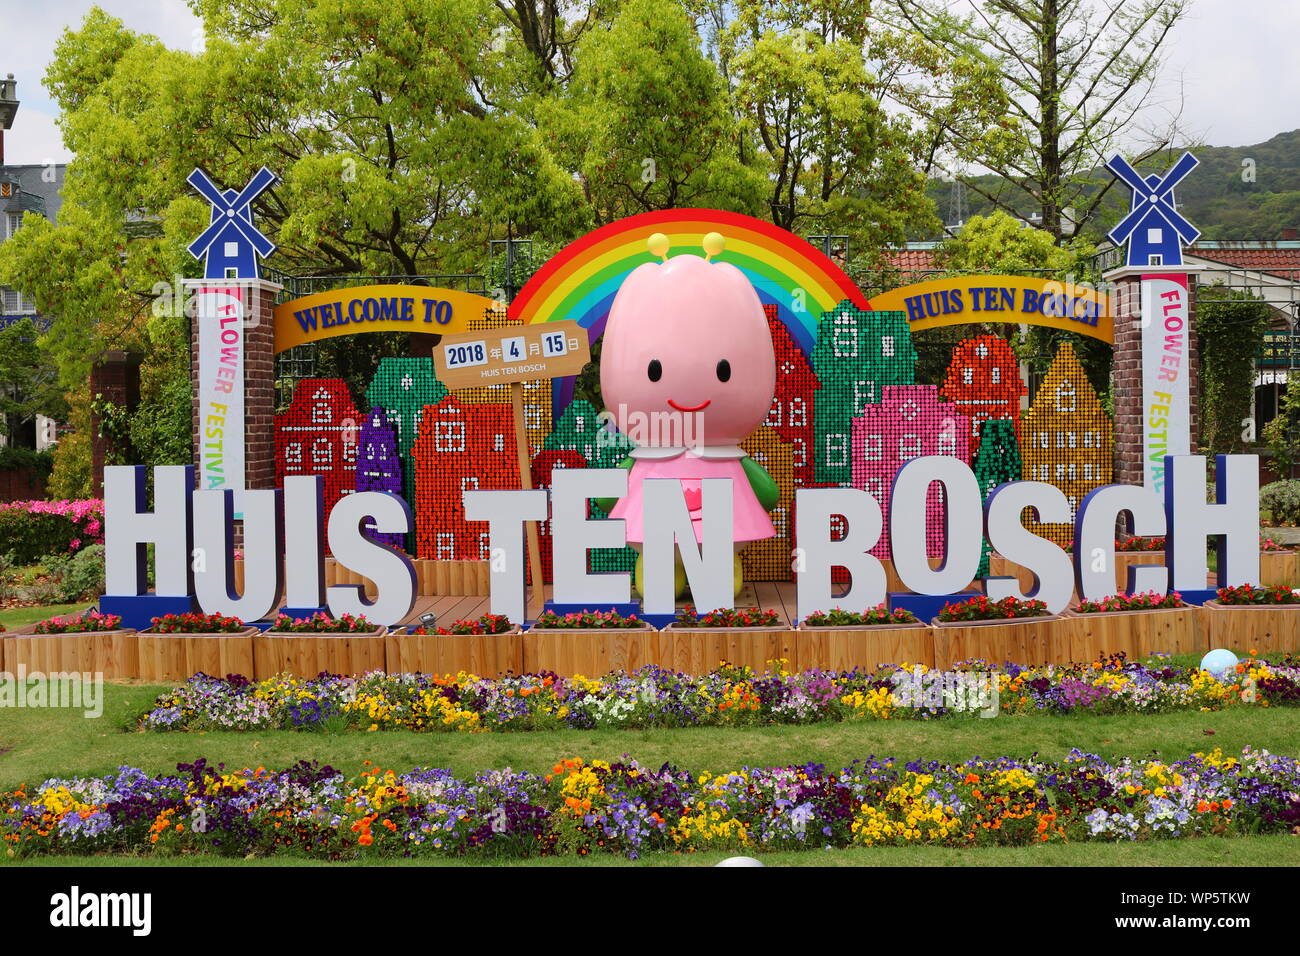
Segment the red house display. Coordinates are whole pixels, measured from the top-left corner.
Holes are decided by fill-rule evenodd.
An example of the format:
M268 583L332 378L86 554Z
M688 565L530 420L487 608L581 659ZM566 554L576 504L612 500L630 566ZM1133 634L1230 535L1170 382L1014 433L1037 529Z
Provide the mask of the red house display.
M339 499L355 490L357 470L357 449L361 417L345 383L338 379L303 379L296 383L292 400L287 410L275 417L276 449L276 484L281 488L286 477L320 475L323 480L325 514L329 514Z
M773 343L777 373L775 391L771 408L764 424L774 429L781 439L793 447L794 487L806 487L815 481L814 455L815 447L814 418L814 403L818 380L808 359L778 316L776 305L764 305Z
M978 439L980 425L986 420L1005 419L1019 425L1021 397L1028 393L1021 378L1017 359L1008 342L996 335L986 334L961 341L954 350L944 382L939 391L940 397L954 403L969 420L971 437Z
M971 433L969 419L958 410L957 405L939 400L936 385L884 386L882 402L864 407L862 414L852 420L853 472L851 486L868 491L880 504L886 519L880 542L870 553L886 558L891 556L888 534L888 512L893 480L903 464L918 457L932 455L951 455L969 464L971 459ZM944 505L941 486L933 485L927 499L927 548L930 556L943 555L945 544Z
M490 556L488 522L466 522L461 494L467 490L518 488L519 482L511 407L493 404L463 404L450 395L436 405L425 407L411 454L416 470L416 549L418 558L440 560L487 560Z

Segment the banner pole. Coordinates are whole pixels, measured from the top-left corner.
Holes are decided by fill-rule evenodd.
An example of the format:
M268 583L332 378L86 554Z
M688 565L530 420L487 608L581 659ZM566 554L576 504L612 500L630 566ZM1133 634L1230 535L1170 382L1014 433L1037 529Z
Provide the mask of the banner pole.
M523 382L516 381L510 383L517 454L521 489L532 490L531 469L523 402ZM535 603L537 614L541 614L545 599L539 536L536 522L530 521L526 523L527 547L533 585L525 609L526 618Z

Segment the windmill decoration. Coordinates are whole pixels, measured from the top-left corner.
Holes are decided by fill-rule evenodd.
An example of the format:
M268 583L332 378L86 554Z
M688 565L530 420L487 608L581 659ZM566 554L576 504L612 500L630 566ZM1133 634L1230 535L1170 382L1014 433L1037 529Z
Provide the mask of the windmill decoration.
M263 166L241 191L220 189L203 170L196 168L186 181L212 205L210 226L187 248L192 256L205 262L204 279L258 279L260 275L258 260L271 254L277 247L254 226L251 205L254 199L277 182L279 178Z
M1200 232L1176 210L1174 187L1200 163L1190 152L1185 152L1163 177L1152 175L1144 177L1118 154L1106 164L1114 175L1132 190L1131 211L1107 235L1116 246L1128 243L1126 266L1142 268L1153 266L1182 267L1182 247L1196 241Z

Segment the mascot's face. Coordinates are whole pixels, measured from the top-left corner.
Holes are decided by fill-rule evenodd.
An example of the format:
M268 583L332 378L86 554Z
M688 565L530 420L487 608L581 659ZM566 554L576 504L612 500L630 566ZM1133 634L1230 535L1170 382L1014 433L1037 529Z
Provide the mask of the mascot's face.
M601 352L601 388L606 407L614 416L620 429L639 444L647 444L629 418L636 416L694 416L693 440L702 445L739 444L762 423L771 406L775 383L774 353L768 323L757 295L743 273L728 263L712 263L696 255L677 255L662 263L644 264L632 272L622 284L612 304ZM671 444L652 439L658 430L652 428L650 444Z

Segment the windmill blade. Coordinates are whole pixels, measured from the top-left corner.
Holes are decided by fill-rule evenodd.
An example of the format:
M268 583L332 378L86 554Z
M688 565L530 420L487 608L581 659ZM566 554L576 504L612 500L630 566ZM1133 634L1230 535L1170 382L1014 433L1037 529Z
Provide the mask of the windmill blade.
M263 165L235 199L232 204L234 208L239 209L247 206L262 192L278 181L278 177Z
M188 183L217 209L224 209L228 207L228 201L222 192L201 168L195 168L186 179Z
M1114 175L1130 187L1136 195L1146 195L1151 192L1151 188L1134 168L1121 155L1117 154L1106 163L1107 168L1111 170Z
M1184 152L1174 165L1165 175L1156 189L1157 194L1164 195L1171 191L1186 175L1199 165L1199 160L1189 152Z
M195 259L200 259L209 247L217 238L231 219L214 209L213 222L186 248Z
M1199 237L1200 233L1188 220L1181 215L1171 203L1163 199L1157 203L1157 205L1170 227L1174 229L1186 244L1192 243Z
M1107 237L1117 245L1122 244L1137 227L1149 211L1149 204L1143 203L1135 208L1108 233Z

